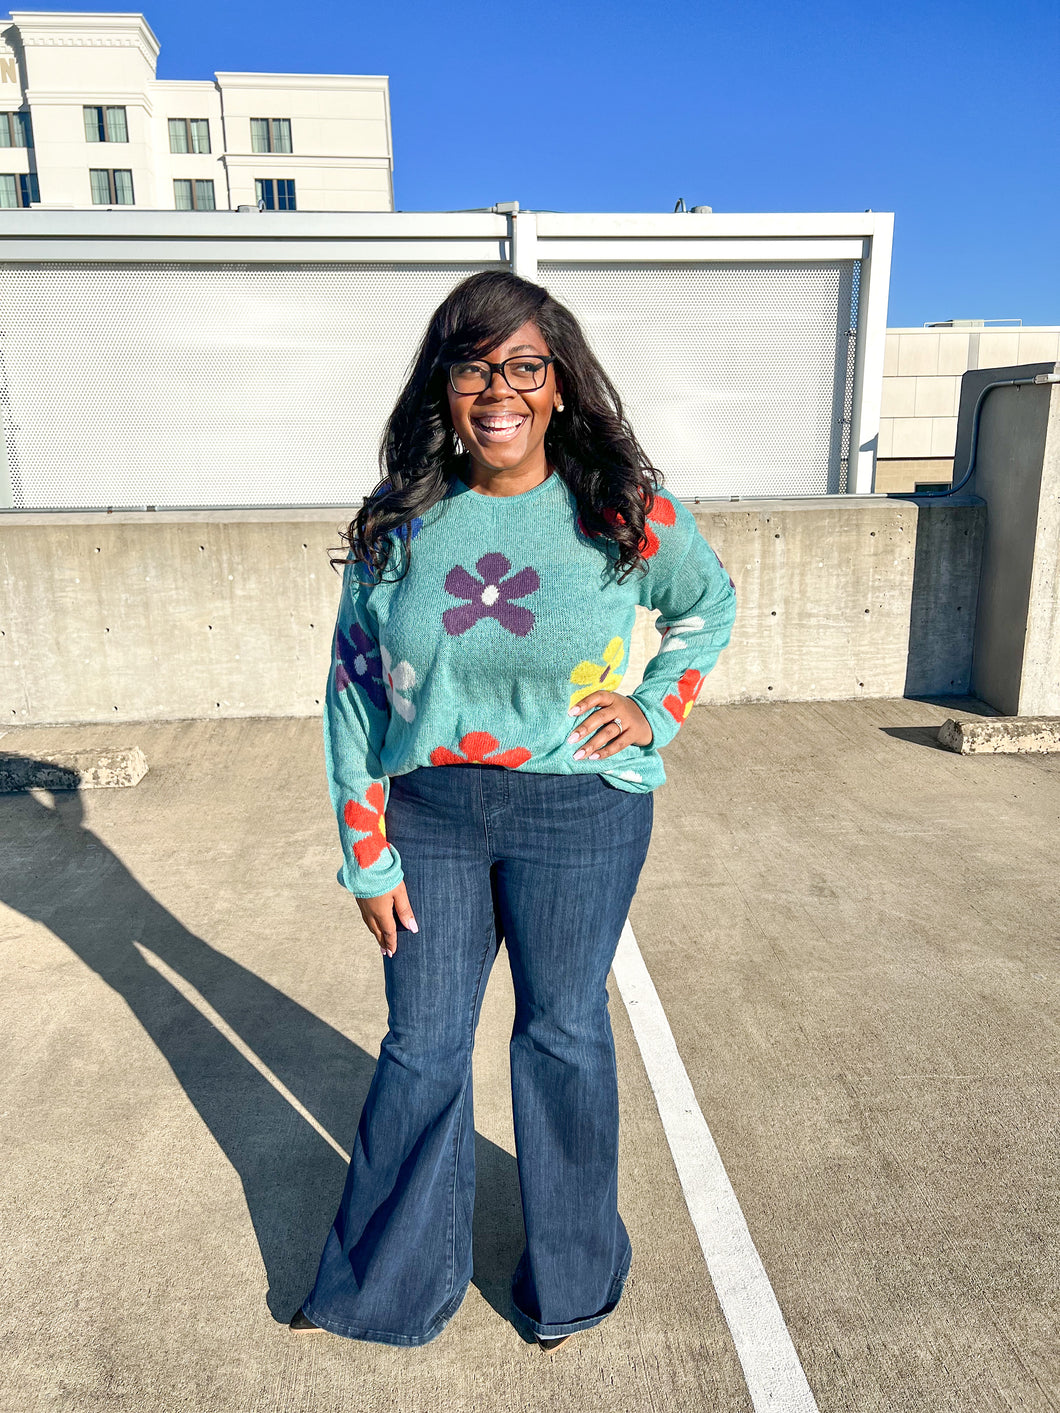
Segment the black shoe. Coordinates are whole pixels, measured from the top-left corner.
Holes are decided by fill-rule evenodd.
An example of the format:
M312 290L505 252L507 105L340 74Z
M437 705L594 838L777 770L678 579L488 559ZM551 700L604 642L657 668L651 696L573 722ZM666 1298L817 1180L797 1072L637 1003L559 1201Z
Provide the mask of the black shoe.
M537 1337L540 1346L547 1351L553 1351L573 1336L569 1334L564 1336L554 1337L543 1337L539 1335Z
M289 1323L289 1328L295 1332L323 1332L321 1327L315 1324L306 1316L300 1307Z

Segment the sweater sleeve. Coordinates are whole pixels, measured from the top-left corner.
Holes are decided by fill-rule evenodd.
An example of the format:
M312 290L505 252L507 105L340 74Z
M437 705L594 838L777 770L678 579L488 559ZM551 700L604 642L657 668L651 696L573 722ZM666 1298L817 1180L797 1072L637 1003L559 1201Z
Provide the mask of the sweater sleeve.
M385 810L389 795L389 780L379 764L390 712L385 686L376 627L368 602L372 585L363 567L350 562L345 565L326 690L323 718L325 758L329 795L336 815L344 862L337 874L338 882L356 897L377 897L390 891L404 879L398 851L385 840Z
M729 641L736 614L736 595L733 581L702 534L690 509L668 495L658 495L650 520L649 550L654 539L659 543L643 582L641 600L646 607L660 611L656 626L663 639L658 652L647 664L641 684L631 692L652 727L654 748L670 743L691 710L706 677Z

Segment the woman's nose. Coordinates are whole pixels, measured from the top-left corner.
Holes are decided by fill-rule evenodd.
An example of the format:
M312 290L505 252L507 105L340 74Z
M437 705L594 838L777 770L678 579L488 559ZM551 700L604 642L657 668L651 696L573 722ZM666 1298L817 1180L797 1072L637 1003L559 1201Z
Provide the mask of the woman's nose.
M487 388L483 390L480 396L484 395L489 397L506 396L510 395L511 390L500 371L493 371L490 383Z

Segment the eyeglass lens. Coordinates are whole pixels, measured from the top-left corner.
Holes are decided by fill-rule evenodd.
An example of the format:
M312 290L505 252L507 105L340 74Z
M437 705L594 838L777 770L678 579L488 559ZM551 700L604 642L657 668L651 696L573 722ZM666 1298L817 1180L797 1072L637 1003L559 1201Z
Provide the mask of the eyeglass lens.
M516 390L533 390L544 386L546 365L542 359L522 357L506 360L500 365L502 373L509 386ZM452 365L450 369L450 380L455 391L465 393L482 391L490 385L493 373L487 364L478 362L466 362Z

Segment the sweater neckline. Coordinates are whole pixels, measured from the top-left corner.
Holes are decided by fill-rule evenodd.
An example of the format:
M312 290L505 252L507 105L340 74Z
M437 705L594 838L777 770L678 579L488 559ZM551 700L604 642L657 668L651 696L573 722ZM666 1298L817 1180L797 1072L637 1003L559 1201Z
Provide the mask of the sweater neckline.
M480 502L486 505L500 507L517 503L521 505L542 494L555 483L563 480L554 469L544 480L525 492L504 496L494 496L485 494L469 486L458 476L454 477L448 493L451 497L465 496L470 502Z

